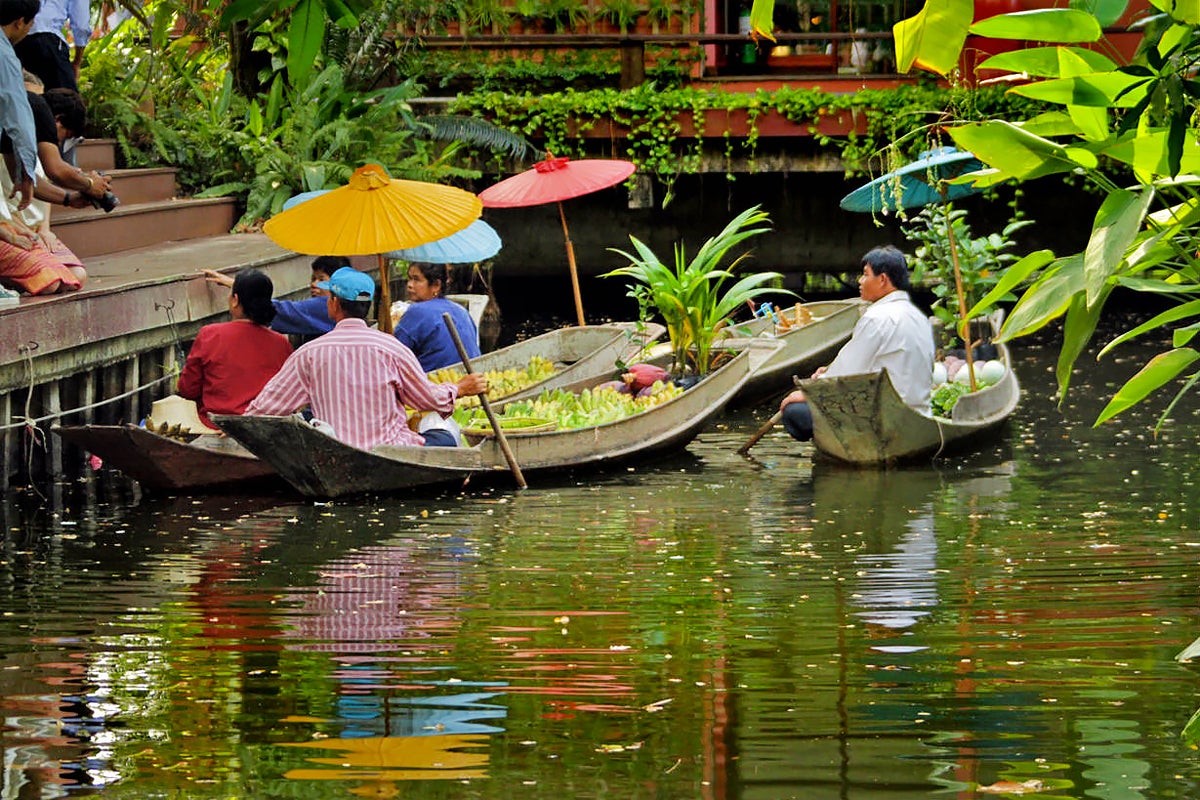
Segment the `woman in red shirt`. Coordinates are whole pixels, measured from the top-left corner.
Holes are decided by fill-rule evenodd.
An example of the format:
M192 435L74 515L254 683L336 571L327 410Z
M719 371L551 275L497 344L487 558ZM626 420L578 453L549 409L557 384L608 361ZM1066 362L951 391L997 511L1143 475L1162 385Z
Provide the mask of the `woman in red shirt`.
M190 351L178 383L177 394L196 402L201 420L218 432L208 418L208 413L241 414L293 351L286 337L267 328L276 314L272 303L273 285L269 277L258 270L242 271L235 277L229 300L231 322L212 324L201 329Z

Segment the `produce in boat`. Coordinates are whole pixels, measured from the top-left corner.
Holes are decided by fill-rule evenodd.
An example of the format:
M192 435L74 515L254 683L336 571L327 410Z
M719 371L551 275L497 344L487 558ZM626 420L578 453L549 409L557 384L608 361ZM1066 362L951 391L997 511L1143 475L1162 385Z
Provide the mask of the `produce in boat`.
M931 398L931 410L934 416L951 418L953 409L960 397L971 393L969 373L965 360L952 356L947 356L944 362L935 362L933 366L933 382ZM1007 369L1003 361L996 360L974 363L974 369L977 391L996 384L1004 377Z
M669 382L658 381L642 390L643 394L635 395L621 392L608 385L575 393L562 389L545 390L535 398L511 402L496 416L502 427L509 431L510 426L504 423L509 418L543 420L554 424L557 430L577 429L611 422L641 413L682 394L685 390ZM477 410L464 408L455 410L454 418L464 430L485 429L488 424L485 416Z
M540 355L534 355L523 369L492 370L483 372L488 382L488 395L493 398L502 398L544 381L556 374L557 370L553 362ZM454 383L464 377L464 373L459 367L445 367L429 374L430 380L436 383ZM459 398L455 404L461 407L472 407L480 405L477 396Z

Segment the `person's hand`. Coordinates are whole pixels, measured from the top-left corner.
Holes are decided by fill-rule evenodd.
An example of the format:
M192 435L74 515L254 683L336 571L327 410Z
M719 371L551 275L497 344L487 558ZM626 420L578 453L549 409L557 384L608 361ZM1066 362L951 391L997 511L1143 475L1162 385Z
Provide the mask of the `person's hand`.
M457 382L458 394L460 397L484 394L488 389L488 382L485 376L480 373L470 373Z
M88 183L88 187L82 191L90 197L98 198L102 197L110 190L111 184L111 178L97 171L83 172L81 171L84 181Z
M806 396L802 390L797 389L787 395L780 403L780 411L782 412L786 406L794 403L806 401Z
M205 269L200 272L205 276L206 282L218 284L232 289L234 282L233 277L210 269Z
M828 366L822 366L815 370L811 376L811 378L815 379L820 378L826 373Z
M33 198L33 180L30 176L26 175L23 179L15 184L8 198L19 197L18 210L23 210L29 206Z
M70 201L69 207L78 209L91 207L91 201L88 195L82 192L76 192L72 194Z
M25 250L32 250L37 242L37 235L31 230L20 228L10 223L0 223L0 240Z

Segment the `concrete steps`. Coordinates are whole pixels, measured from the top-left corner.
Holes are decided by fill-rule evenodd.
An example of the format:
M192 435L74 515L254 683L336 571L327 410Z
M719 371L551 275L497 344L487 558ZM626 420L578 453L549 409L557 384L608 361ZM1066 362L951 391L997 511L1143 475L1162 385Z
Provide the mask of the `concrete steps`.
M234 201L229 198L202 199L164 199L127 205L123 203L109 214L95 209L64 209L55 211L51 217L52 229L87 265L90 258L174 241L228 234L234 223Z

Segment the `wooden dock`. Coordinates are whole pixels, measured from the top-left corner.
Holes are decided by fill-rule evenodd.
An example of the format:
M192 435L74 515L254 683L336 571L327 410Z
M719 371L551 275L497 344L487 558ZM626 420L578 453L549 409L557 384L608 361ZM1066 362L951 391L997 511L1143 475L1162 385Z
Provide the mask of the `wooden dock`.
M253 266L271 276L278 296L307 294L311 259L277 247L262 234L231 234L235 212L232 200L177 199L172 169L113 170L113 142L88 142L79 155L81 167L103 169L114 175L113 190L123 203L109 215L97 210L53 210L52 230L84 260L90 278L80 292L39 298L23 297L19 305L0 308L0 477L5 487L77 474L86 456L48 433L54 423L139 421L155 399L173 391L174 376L199 328L227 315L229 290L206 282L199 271L206 268L231 271Z

